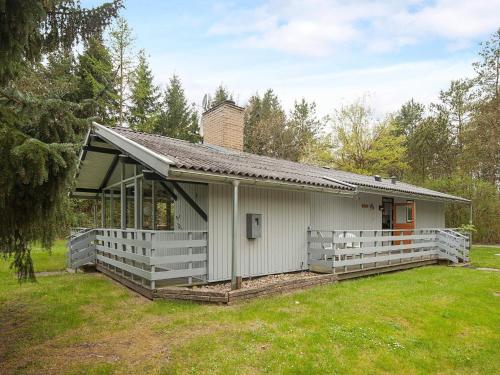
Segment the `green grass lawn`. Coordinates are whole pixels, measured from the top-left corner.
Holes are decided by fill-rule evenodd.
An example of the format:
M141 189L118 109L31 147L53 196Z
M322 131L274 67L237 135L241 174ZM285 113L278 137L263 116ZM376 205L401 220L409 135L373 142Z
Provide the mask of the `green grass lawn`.
M474 246L471 252L470 256L472 265L477 267L496 268L500 269L500 247L493 247L487 246L489 247Z
M99 374L116 373L186 374L208 373L239 374L271 373L304 374L328 373L351 374L392 373L425 374L429 373L468 374L500 374L500 296L500 272L488 272L465 268L433 266L323 286L291 294L256 300L233 306L202 305L188 302L148 301L99 274L70 274L40 277L36 284L18 284L5 261L0 262L0 373L37 373ZM65 261L60 249L53 252L54 262L39 251L34 251L38 271L62 269ZM475 265L493 267L496 258L490 259L489 251L500 252L500 248L477 248L471 253Z
M66 261L67 260L66 256L67 250L66 246L67 240L59 240L54 243L54 245L49 252L37 246L32 249L33 256L35 272L40 272L49 271L47 272L64 270L67 268Z

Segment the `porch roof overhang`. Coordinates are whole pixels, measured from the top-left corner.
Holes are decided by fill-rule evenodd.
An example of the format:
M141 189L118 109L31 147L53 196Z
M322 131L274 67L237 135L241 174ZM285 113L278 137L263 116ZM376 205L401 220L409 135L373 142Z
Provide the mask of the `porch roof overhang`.
M72 196L83 198L95 198L108 184L113 174L121 157L127 163L137 163L145 166L156 174L164 178L168 177L168 172L171 162L167 157L160 155L104 126L94 123L92 128L87 134L80 153L77 168L76 181Z

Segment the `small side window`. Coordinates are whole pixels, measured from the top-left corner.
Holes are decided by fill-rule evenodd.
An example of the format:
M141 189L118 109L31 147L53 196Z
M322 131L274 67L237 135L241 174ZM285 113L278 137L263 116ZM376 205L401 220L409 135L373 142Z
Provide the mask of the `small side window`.
M408 223L413 222L413 203L412 201L408 201L407 204L408 204L406 207L406 222Z

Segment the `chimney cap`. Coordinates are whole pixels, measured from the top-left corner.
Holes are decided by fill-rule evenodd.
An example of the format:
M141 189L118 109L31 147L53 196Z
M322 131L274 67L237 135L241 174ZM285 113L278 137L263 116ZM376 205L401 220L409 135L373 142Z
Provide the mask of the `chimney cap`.
M396 184L397 180L397 177L396 176L392 176L390 177L391 181L392 184Z
M218 104L208 109L204 112L201 114L204 115L224 105L228 105L232 107L240 110L244 110L244 108L237 105L235 103L233 100L224 100Z
M382 179L380 175L374 175L374 177L375 181L379 181L378 182L382 181Z

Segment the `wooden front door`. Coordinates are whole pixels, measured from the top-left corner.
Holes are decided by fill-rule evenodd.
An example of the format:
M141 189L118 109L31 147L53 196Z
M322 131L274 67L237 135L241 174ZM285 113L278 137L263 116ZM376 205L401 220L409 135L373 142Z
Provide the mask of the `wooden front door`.
M393 235L409 235L413 234L413 229L415 229L415 201L408 201L404 203L395 203L393 207ZM411 243L411 240L406 240L402 243L407 244ZM395 241L394 244L396 245L400 244L400 241Z

